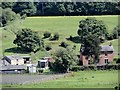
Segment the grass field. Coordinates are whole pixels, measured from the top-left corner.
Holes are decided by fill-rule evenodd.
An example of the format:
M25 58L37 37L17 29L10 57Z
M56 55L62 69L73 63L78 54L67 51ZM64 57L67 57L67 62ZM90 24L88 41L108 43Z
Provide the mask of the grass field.
M45 82L43 83L34 83L30 84L18 85L13 85L7 84L2 86L4 87L11 88L9 87L16 88L115 88L113 87L118 86L118 71L114 70L115 71L81 71L73 73L71 76L66 77L59 79L54 80Z
M66 40L66 37L67 39L70 35L75 36L77 36L77 33L79 22L81 19L84 19L88 16L58 16L56 17L30 17L26 18L23 22L18 25L20 28L20 26L26 28L30 28L34 31L37 31L41 37L43 37L43 33L46 31L48 31L52 33L53 35L56 31L57 32L60 34L60 39L57 41L49 41L48 39L44 39L45 43L45 45L49 45L48 44L52 46L53 48L54 49L59 48L59 44L63 41L65 41L72 46L75 45L76 45L76 53L79 54L80 44L78 43L74 43L70 41ZM16 53L18 54L25 55L29 53L19 52L19 50L16 50L16 48L17 46L13 44L13 40L15 39L15 35L12 32L4 30L2 32L2 36L3 36L1 40L3 41L2 45L1 44L0 46L2 46L2 49L0 51L1 51L1 53L3 48L3 52L5 50L7 51L3 54L5 55L12 54L16 54ZM109 32L111 33L113 29L118 23L118 17L117 15L114 15L110 16L93 16L95 17L99 20L103 20L107 27ZM47 52L43 52L45 51L41 52L41 51L39 52L38 53L38 58L44 56L49 55L49 53ZM115 48L116 52L118 51L118 45L117 41L119 40L114 40L116 41L112 41ZM108 42L104 43L107 44L108 44ZM1 32L0 34L1 36Z

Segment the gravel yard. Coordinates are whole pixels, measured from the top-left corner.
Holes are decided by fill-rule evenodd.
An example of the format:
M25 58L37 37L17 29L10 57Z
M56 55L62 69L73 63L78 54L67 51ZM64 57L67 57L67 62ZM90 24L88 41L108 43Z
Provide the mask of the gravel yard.
M44 75L28 75L20 74L8 75L10 74L7 75L3 74L2 77L2 84L22 84L31 83L42 82L55 79L63 77L68 75L70 74L58 74Z

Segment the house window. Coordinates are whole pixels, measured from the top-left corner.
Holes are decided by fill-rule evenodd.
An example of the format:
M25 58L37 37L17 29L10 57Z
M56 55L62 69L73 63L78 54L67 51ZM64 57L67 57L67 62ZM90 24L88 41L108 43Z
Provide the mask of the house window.
M105 59L105 64L108 64L108 59Z

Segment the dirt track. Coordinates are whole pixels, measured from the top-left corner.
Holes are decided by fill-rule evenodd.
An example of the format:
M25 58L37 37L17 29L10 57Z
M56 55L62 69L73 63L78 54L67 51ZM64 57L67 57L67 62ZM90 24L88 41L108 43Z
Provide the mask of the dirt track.
M44 75L27 75L18 74L14 75L2 75L2 84L23 84L30 83L43 82L50 80L51 80L63 77L68 75L70 74L58 74Z

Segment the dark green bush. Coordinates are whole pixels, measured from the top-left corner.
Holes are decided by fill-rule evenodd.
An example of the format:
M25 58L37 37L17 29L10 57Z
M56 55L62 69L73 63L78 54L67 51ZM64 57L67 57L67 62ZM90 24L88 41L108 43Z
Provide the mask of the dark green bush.
M107 40L113 40L113 35L111 34L107 34Z
M51 35L51 33L47 31L44 33L44 38L49 38Z
M53 37L54 40L59 40L59 34L57 33L55 33Z
M39 73L43 73L43 70L41 69L38 70Z
M46 45L45 49L47 50L45 51L48 51L52 49L51 45Z
M68 45L66 42L61 42L60 46L66 48Z
M72 66L71 69L71 71L79 71L80 70L80 66Z
M80 69L78 70L83 70L81 71L86 70L120 70L120 65L116 64L115 65L111 65L107 64L109 65L101 65L97 66L93 65L85 66L80 66Z
M71 40L72 42L73 38L70 34L69 40Z
M113 59L116 63L120 63L120 58L115 58Z

